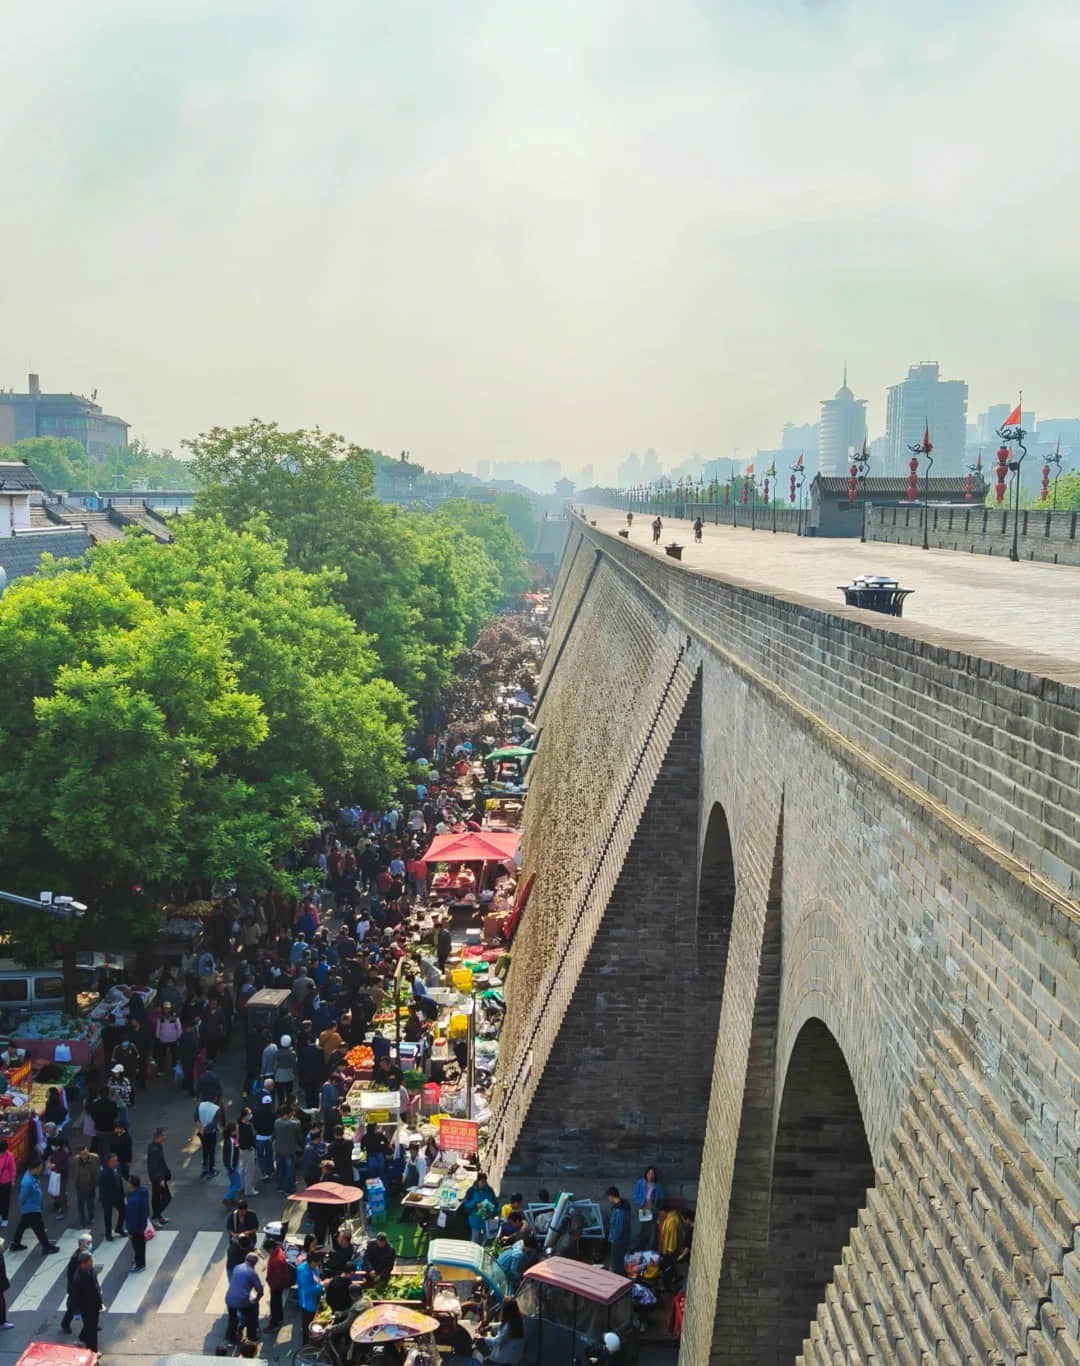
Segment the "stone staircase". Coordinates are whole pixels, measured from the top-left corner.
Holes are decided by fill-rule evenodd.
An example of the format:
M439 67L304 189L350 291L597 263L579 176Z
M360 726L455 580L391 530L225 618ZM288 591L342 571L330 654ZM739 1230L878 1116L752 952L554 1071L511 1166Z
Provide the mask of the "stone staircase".
M935 1040L934 1063L920 1073L887 1153L805 1341L800 1363L879 1363L964 1363L1080 1364L1080 1216L1017 1125L951 1041L940 1033Z

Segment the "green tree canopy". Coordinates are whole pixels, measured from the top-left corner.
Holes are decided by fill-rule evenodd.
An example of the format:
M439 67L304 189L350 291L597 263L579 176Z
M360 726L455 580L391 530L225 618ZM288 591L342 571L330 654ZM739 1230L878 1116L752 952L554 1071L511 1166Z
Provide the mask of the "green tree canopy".
M87 477L87 456L81 444L74 439L46 436L22 439L8 450L0 451L0 459L25 461L39 481L49 489L67 490L85 484Z
M11 585L0 600L0 655L5 659L0 730L0 834L8 877L18 886L69 892L90 904L98 934L107 925L111 939L152 928L148 907L175 893L232 878L263 887L273 878L268 860L310 827L307 813L320 796L352 796L374 805L387 799L400 781L407 701L378 674L374 652L333 598L334 575L311 575L286 567L284 547L250 533L232 534L218 518L181 522L172 546L140 534L93 549L84 563L61 561ZM40 941L40 921L25 933Z
M337 569L329 591L371 641L389 680L415 702L430 706L450 676L454 658L495 604L491 574L479 566L479 555L489 559L505 592L507 579L525 586L523 551L504 517L487 507L467 521L441 510L437 516L409 513L374 499L372 453L318 430L285 432L274 425L255 421L241 428L216 428L188 442L200 487L199 512L219 516L235 531L257 519L287 546L287 562L314 574ZM435 534L455 528L468 536ZM479 507L461 502L463 510Z
M459 528L480 542L498 569L503 592L508 595L525 592L529 582L525 564L525 548L505 515L493 505L464 499L454 499L441 504L433 515L435 519Z

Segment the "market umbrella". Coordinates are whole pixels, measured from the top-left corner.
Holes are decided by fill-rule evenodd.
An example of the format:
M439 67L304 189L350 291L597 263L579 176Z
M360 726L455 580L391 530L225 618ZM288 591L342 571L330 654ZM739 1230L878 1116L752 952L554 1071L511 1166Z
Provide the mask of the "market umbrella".
M364 1198L364 1191L358 1187L330 1181L310 1185L292 1197L310 1203L329 1205L351 1205Z
M435 863L501 862L514 859L521 841L521 831L473 831L451 832L436 836L424 852L423 857L429 868Z
M350 1339L357 1344L369 1344L400 1340L435 1332L439 1326L438 1321L416 1310L384 1302L361 1314L350 1326Z
M493 751L486 756L486 761L496 761L527 757L535 754L535 749L521 745L511 745Z

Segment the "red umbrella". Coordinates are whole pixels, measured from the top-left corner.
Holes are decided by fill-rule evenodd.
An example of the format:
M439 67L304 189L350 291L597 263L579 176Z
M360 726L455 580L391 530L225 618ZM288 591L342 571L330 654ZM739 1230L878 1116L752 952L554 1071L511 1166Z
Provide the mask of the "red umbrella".
M332 1181L327 1181L314 1184L295 1194L292 1198L312 1203L331 1205L351 1205L364 1198L364 1192L361 1188Z
M500 861L514 860L521 840L521 832L481 830L437 835L423 855L428 866L439 862L458 863Z

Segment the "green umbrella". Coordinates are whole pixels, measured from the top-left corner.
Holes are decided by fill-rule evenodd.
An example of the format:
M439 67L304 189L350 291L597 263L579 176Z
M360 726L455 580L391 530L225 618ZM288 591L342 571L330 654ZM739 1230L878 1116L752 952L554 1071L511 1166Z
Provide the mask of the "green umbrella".
M526 746L515 745L497 749L486 756L486 761L498 761L508 759L524 758L535 754L535 750Z

